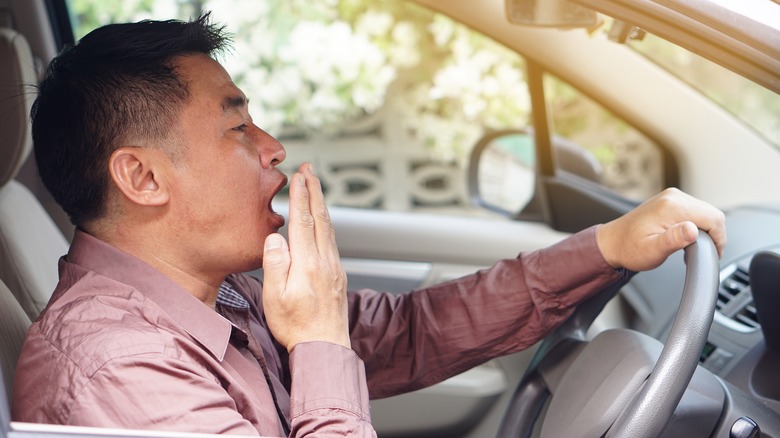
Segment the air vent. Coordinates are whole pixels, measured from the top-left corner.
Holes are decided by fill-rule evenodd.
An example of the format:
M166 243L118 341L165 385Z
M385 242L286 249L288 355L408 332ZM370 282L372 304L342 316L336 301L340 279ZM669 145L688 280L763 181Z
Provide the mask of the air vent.
M720 287L718 293L718 299L716 305L716 310L721 310L725 307L736 297L744 293L749 288L749 277L748 273L739 268L735 268L734 272L733 272L720 283Z
M716 305L716 309L726 316L743 325L755 329L760 327L757 319L757 315L750 291L749 284L749 275L747 271L737 266L732 266L724 271L733 270L721 281L718 293L718 299Z
M750 327L755 328L761 327L758 321L756 309L753 304L750 304L745 306L735 315L734 319Z

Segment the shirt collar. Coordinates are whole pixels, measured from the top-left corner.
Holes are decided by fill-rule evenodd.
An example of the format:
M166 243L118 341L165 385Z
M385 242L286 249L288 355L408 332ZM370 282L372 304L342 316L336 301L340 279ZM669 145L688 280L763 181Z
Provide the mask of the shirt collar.
M222 362L230 339L232 323L196 298L172 280L145 262L77 228L65 262L76 264L102 275L133 287L160 307L186 331L216 358Z
M241 310L248 310L250 306L247 300L241 295L227 282L223 282L220 286L216 301L217 304L230 307Z

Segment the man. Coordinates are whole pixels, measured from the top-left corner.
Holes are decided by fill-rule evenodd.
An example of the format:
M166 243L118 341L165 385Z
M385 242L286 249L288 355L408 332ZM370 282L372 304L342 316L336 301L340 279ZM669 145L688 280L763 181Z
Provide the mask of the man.
M368 290L347 293L331 222L314 169L306 163L290 178L289 243L277 233L285 220L271 209L271 199L287 182L275 166L286 158L282 145L255 125L247 112L247 99L212 55L227 44L222 28L209 24L207 15L189 23L173 21L110 25L94 31L52 61L33 109L33 140L41 178L78 228L68 254L60 261L60 281L46 310L31 327L18 364L13 405L14 420L46 423L271 436L373 436L367 397L383 397L431 385L494 357L528 348L569 315L577 303L626 276L626 270L645 270L659 265L668 255L696 240L697 227L709 231L720 251L725 243L723 213L678 191L669 189L618 220L583 231L548 249L525 254L455 281L397 297ZM238 273L263 268L265 283Z

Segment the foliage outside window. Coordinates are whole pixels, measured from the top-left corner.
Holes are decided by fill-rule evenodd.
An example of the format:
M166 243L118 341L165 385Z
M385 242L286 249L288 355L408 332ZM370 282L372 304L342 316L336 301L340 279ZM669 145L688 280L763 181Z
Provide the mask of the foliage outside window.
M250 97L250 109L259 126L275 135L302 135L314 131L336 134L343 125L381 109L390 86L404 98L400 101L405 126L424 144L437 152L442 159L463 159L484 130L524 125L530 110L519 57L500 45L449 20L408 2L383 2L359 0L331 1L290 0L178 1L127 0L119 4L97 0L71 0L78 38L97 26L110 22L166 17L190 18L202 10L211 10L214 21L224 22L235 36L234 51L223 60L229 72Z
M593 155L602 166L601 183L631 199L641 201L662 190L665 179L663 160L660 149L656 144L640 132L575 89L557 78L549 75L545 77L545 87L554 134L572 141Z

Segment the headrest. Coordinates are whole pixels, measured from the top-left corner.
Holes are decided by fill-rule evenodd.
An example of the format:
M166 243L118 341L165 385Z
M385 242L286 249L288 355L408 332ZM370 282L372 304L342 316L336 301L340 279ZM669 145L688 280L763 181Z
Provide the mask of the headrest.
M31 134L30 109L35 96L37 79L31 50L26 40L21 34L10 28L0 28L0 189L15 177L18 171L29 155L32 143Z

